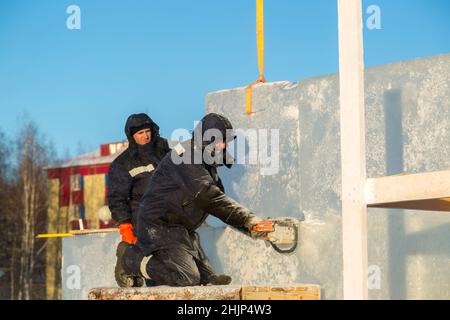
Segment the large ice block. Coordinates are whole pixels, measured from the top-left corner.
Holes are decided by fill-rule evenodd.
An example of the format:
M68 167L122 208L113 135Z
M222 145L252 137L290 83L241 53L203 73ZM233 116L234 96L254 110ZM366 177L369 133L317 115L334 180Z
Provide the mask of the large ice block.
M334 299L342 297L341 182L339 92L339 78L336 74L295 82L279 82L257 85L253 91L253 116L245 115L245 88L217 91L206 97L206 112L216 112L228 116L235 128L267 130L279 129L279 171L273 175L262 175L260 169L266 165L238 165L229 170L221 169L221 175L229 194L262 216L297 216L303 212L306 219L301 225L298 251L294 255L274 257L271 248L263 249L262 245L234 239L225 230L224 235L228 240L217 243L217 250L228 259L223 271L232 273L239 282L261 283L286 281L318 283L323 289L323 298ZM367 169L368 177L384 176L406 172L411 173L450 169L450 55L442 55L429 58L390 64L365 70ZM371 298L417 299L424 298L450 299L450 213L409 211L396 209L369 209L369 293Z

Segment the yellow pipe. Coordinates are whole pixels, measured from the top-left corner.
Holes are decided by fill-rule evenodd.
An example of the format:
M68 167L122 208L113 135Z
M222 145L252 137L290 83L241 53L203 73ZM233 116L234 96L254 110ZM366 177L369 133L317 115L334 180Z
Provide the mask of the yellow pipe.
M67 237L74 236L73 234L69 233L61 233L57 234L41 234L37 235L37 238L52 238L63 237Z

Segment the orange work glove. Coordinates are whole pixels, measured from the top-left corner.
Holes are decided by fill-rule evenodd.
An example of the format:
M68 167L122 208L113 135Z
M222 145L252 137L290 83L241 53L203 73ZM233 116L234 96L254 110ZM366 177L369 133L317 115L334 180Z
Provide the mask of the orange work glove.
M126 242L130 244L135 244L137 241L136 237L133 231L133 225L130 223L124 223L119 225L119 233L121 234L122 240L122 241Z

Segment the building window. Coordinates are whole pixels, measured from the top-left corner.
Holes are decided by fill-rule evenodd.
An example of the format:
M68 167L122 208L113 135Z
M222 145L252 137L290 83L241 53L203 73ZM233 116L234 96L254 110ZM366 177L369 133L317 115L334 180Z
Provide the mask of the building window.
M71 175L71 191L80 191L81 189L81 176L77 174L73 175Z
M74 220L85 219L85 209L83 205L74 205L70 207L70 220Z
M71 219L69 220L76 220L81 219L80 208L80 206L76 205L70 207L70 215Z

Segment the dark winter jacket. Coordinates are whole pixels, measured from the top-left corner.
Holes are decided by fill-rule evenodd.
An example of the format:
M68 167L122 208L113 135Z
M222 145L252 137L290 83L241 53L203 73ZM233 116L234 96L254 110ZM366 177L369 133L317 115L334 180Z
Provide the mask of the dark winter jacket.
M157 250L181 246L188 250L195 250L190 236L205 220L210 213L224 222L237 228L242 228L247 220L252 214L249 210L225 195L222 183L217 173L216 165L208 165L202 161L196 164L188 161L180 164L182 158L194 160L195 155L201 154L203 148L201 143L195 143L193 139L175 146L163 159L154 173L141 202L138 216L137 231L138 245L144 254L148 255ZM231 127L229 121L225 118L212 114L214 118L222 124L227 121L225 128ZM213 120L212 125L217 126Z
M110 167L108 175L108 201L110 210L112 214L112 218L118 223L130 222L135 224L137 220L137 213L141 199L153 173L161 160L170 150L166 139L160 137L158 125L149 117L145 114L134 114L129 117L126 123L125 132L129 142L128 148L113 161ZM137 144L132 137L132 132L143 127L151 127L151 141L147 144L143 146Z

